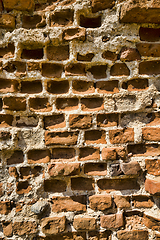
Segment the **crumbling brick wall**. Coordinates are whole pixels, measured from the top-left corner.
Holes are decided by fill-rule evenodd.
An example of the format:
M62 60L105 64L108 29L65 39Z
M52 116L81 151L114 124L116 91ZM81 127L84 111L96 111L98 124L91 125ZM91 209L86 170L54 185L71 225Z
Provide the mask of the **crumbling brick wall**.
M30 0L0 0L0 148L0 239L25 240L160 240L160 99L160 0L155 0Z

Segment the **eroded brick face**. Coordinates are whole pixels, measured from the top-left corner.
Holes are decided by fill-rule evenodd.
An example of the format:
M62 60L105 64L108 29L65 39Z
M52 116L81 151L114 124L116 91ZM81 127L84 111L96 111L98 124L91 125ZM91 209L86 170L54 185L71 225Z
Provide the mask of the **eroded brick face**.
M160 240L160 206L159 202L160 190L160 14L160 2L153 0L89 0L0 0L0 133L0 240L114 240Z

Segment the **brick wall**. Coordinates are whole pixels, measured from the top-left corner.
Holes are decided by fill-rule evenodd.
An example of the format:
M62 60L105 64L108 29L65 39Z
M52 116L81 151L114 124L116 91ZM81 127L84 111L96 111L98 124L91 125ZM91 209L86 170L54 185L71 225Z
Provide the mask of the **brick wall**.
M160 105L160 1L149 0L36 0L0 0L0 159L0 240L106 240L160 240Z

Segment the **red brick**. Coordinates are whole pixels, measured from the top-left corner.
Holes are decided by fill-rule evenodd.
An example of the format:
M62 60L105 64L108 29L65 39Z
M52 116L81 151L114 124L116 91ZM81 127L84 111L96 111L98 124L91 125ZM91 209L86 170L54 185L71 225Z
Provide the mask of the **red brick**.
M24 235L28 235L35 234L38 230L37 225L35 221L24 221L16 222L16 220L13 224L13 230L14 234L21 236Z
M55 46L49 45L46 50L47 52L47 58L50 60L58 61L67 60L69 57L69 45L63 45Z
M1 114L0 117L0 128L9 127L13 126L12 125L13 120L13 116L11 115L5 114L7 115Z
M21 84L21 93L26 93L31 94L38 93L42 92L42 85L41 81L37 80L38 81L22 81Z
M88 234L88 240L109 240L111 233L111 231L109 230L107 230L102 232L96 231L89 231Z
M33 167L21 167L19 171L20 173L20 178L23 179L28 179L34 177L32 178L39 176L41 173L43 168L40 166L35 166Z
M150 216L146 214L144 216L144 223L146 226L147 227L155 231L160 231L160 218L157 218Z
M79 63L71 63L65 67L65 75L68 76L78 76L76 75L84 76L86 75L85 66L85 64Z
M28 153L28 162L29 164L42 163L48 163L50 160L50 154L49 150L41 150L35 149L37 150L30 150Z
M129 91L138 91L147 90L148 88L148 79L133 79L126 82L123 82L122 87L123 88Z
M75 159L75 150L72 148L54 148L50 151L52 152L51 159L52 157L52 162L54 161L59 162L64 161L62 162L67 161L74 161Z
M16 71L15 75L16 77L20 77L20 78L25 76L26 74L26 63L21 61L9 61L5 63L3 63L3 69L10 73L14 73Z
M116 61L118 57L118 54L115 53L107 50L108 51L103 52L102 54L102 58L113 61Z
M114 197L114 201L116 205L118 208L123 208L121 209L126 208L130 208L131 206L130 201L130 197L128 196L115 195Z
M15 48L13 43L9 43L8 46L0 48L0 57L3 58L13 58L14 56L14 54Z
M22 51L21 58L24 59L42 59L43 57L43 48L39 48L35 49L23 49Z
M47 146L50 145L55 145L53 144L62 145L75 145L77 143L78 133L79 132L52 132L46 131L45 134L45 142Z
M106 211L104 210L108 209L112 207L112 199L111 195L104 195L98 194L100 195L93 195L89 197L89 207L95 211Z
M76 217L74 218L73 227L77 230L95 230L96 228L96 219L92 217Z
M147 128L142 128L142 136L144 140L149 141L160 141L160 128L151 128L147 127L149 128L145 127Z
M121 240L129 240L127 239L132 240L148 240L148 232L145 230L121 230L117 232L118 239Z
M32 15L34 16L28 15L26 15L26 14L22 16L22 27L28 29L32 29L36 28L45 27L46 23L45 18L43 16L36 14Z
M106 73L107 67L107 65L97 65L93 66L90 68L86 70L91 73L93 76L93 78L98 79L106 78L107 77Z
M85 37L86 33L85 28L80 28L76 27L74 28L69 28L64 30L63 33L63 39L69 41L71 41L75 39L78 40L84 41L85 39Z
M78 53L77 55L77 59L78 61L82 61L91 62L94 56L95 56L94 53L87 53L86 55L82 55Z
M44 119L44 128L47 129L62 128L66 126L65 122L65 118L64 114L56 114L49 116L45 116Z
M72 82L73 93L82 94L82 93L86 94L93 93L95 91L94 87L94 83L91 81L76 80Z
M122 213L119 213L115 214L105 215L100 218L101 224L102 227L105 228L110 229L114 229L122 227L124 224L123 218L123 214Z
M149 208L153 207L154 203L153 199L150 197L143 195L134 195L136 196L132 196L132 202L134 207L137 208Z
M155 44L149 43L139 43L136 45L139 52L140 52L141 56L156 57L160 57L160 44L153 43Z
M101 0L92 0L92 12L95 13L102 10L109 8L112 8L114 6L115 2L114 0L107 0L109 1Z
M63 71L63 66L62 64L46 63L42 63L42 75L45 77L60 78Z
M55 164L50 164L48 167L48 172L51 177L62 176L71 176L78 175L80 172L80 164L78 163L57 163Z
M146 168L148 173L156 176L160 176L160 160L158 159L146 159L145 162Z
M101 163L102 162L98 163L86 163L84 166L84 173L88 175L92 175L95 176L95 175L99 176L103 176L107 175L107 164L105 163Z
M103 98L82 98L81 100L82 110L85 111L98 111L103 109L104 107Z
M65 80L63 81L48 81L47 86L47 91L52 94L63 94L68 93L69 89L69 82Z
M90 128L92 125L92 115L85 115L73 114L69 116L69 124L70 128L76 129L75 128L83 129Z
M118 93L119 91L118 85L118 81L116 80L112 81L100 81L96 83L96 88L99 93L109 93L107 94L114 93Z
M11 237L13 233L12 228L12 222L8 221L4 221L3 223L2 221L3 234L8 237Z
M57 98L56 101L56 108L59 110L69 111L78 109L79 102L78 98L74 98L76 97L72 98Z
M124 143L133 142L134 140L134 129L132 128L128 128L124 129L110 130L109 129L109 134L110 142L113 144Z
M94 188L94 183L92 179L93 178L85 178L81 177L77 177L75 178L71 178L71 189L74 190L84 190L82 191L93 190Z
M149 117L149 124L148 122L147 126L151 126L160 125L160 113L158 112L153 113L149 114L150 119Z
M65 216L61 216L63 217L55 217L45 218L43 219L41 224L42 230L43 233L48 235L57 234L65 231L66 224L66 220Z
M28 11L33 10L34 6L34 0L26 0L25 2L22 0L3 0L3 4L5 9L7 10L11 10L16 9L16 10L25 11L25 10Z
M101 16L95 17L89 17L82 15L80 15L80 25L81 27L90 28L97 28L101 26Z
M110 192L112 190L120 190L135 189L139 189L139 184L137 183L137 179L135 178L131 178L125 179L126 178L122 179L102 179L98 180L97 184L101 191L102 190L108 190Z
M16 193L21 195L22 194L26 194L30 192L31 190L31 185L30 187L28 181L20 181L16 183Z
M97 130L88 130L90 131L86 131L85 134L85 140L86 144L94 144L92 143L101 144L105 144L106 142L105 138L106 136L106 132L102 130L103 131Z
M159 194L160 192L160 177L158 177L154 179L146 179L145 184L145 190L151 194Z
M7 165L18 164L19 163L23 163L24 159L24 157L23 152L19 150L15 150L11 156L11 157L7 159Z
M150 28L140 27L139 31L140 39L140 40L145 41L151 42L155 42L160 40L160 28Z
M7 110L16 111L25 111L26 109L26 99L23 97L14 97L10 96L12 97L4 97L3 100L3 108Z
M126 64L124 63L115 63L111 68L110 74L112 75L110 76L125 76L123 75L129 76L130 75L130 71Z
M109 127L118 126L118 114L116 114L112 113L114 114L98 114L97 117L97 126L100 127Z
M127 148L128 154L130 154L134 156L156 156L160 155L160 145L156 144L136 144L132 145L128 145Z
M10 176L12 176L16 178L19 176L17 170L17 168L15 167L9 167L9 170L8 171Z
M127 23L158 23L160 22L159 11L159 6L158 2L148 2L147 0L143 1L139 0L133 1L135 0L129 0L122 5L120 17L120 22Z
M38 98L30 98L29 100L30 110L34 112L48 112L52 110L52 107L48 101L48 98L40 98L36 97Z
M14 29L15 27L15 17L13 15L5 13L6 14L0 14L0 27L6 29Z
M62 197L52 197L52 211L55 212L73 212L85 212L86 210L86 202L87 200L85 195L83 195L81 196Z
M49 180L44 180L44 191L47 192L65 192L67 186L65 181L56 179L47 179Z
M160 74L160 61L156 60L158 61L144 61L139 64L139 74L145 74L150 75L154 74L156 75Z
M138 50L134 48L124 47L123 47L120 54L120 60L123 61L130 61L141 60L141 57L138 51L139 49Z
M72 9L61 9L61 10L54 12L54 13L51 17L51 27L59 27L68 26L72 25L73 22L74 12Z
M122 147L118 147L116 148L103 148L102 151L102 159L105 160L116 160L122 158L120 159L125 159L126 157L126 152L124 148Z
M85 147L84 148L80 148L79 151L80 151L79 155L79 159L80 161L95 160L99 160L100 158L100 152L99 148Z
M27 62L28 70L29 71L40 71L41 70L40 63L38 62Z
M1 201L0 204L0 214L2 214L6 215L10 213L11 211L11 205L9 201Z

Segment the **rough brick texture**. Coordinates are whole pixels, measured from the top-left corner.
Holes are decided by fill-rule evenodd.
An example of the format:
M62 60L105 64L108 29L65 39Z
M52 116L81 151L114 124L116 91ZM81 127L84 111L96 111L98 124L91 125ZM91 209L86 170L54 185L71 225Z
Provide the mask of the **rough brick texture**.
M127 240L160 240L160 113L160 0L19 0L0 0L0 180L0 240Z

